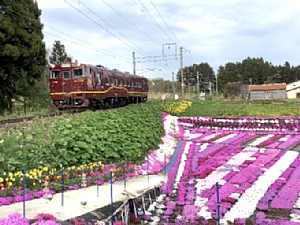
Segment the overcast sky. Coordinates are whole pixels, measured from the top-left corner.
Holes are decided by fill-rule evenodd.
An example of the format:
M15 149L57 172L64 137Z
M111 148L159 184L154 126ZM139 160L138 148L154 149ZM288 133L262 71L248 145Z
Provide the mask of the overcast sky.
M42 13L42 21L44 25L44 32L47 48L51 48L55 40L59 40L65 45L67 53L79 62L93 64L100 64L112 69L133 72L132 54L133 50L137 59L136 68L136 73L149 78L161 77L170 80L172 76L172 70L176 74L180 67L179 54L179 48L184 46L183 57L183 66L189 66L195 63L207 62L212 66L216 74L219 66L229 62L239 62L248 57L262 57L276 65L282 65L287 61L295 66L300 64L300 7L299 0L192 0L180 0L174 1L166 0L98 0L37 0ZM151 60L153 56L160 60L164 57L167 61L141 63Z

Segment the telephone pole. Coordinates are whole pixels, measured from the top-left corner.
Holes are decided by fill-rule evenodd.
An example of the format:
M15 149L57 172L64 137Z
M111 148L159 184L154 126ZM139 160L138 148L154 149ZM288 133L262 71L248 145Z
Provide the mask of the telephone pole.
M174 76L174 72L172 72L172 87L174 96L175 98L175 89Z
M135 56L135 52L132 52L133 62L133 75L136 75L136 63Z
M182 53L183 47L180 47L180 61L181 75L181 79L182 93L182 100L183 100L185 99L184 94L184 89L183 74L183 55Z
M218 76L216 74L216 93L218 97Z
M197 94L199 98L199 71L197 71Z

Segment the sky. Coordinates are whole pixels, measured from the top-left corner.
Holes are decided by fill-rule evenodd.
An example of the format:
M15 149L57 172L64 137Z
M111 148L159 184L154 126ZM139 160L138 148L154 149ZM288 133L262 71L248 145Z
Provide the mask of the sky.
M300 22L298 18L300 14L300 5L298 0L254 0L250 1L240 0L154 0L36 0L42 12L41 20L44 25L44 39L47 48L51 50L55 40L60 40L64 45L68 55L82 63L102 65L108 68L133 73L133 52L135 52L136 74L150 78L163 78L167 80L172 80L172 71L176 75L180 68L180 47L183 47L182 54L183 67L206 62L211 66L216 74L220 65L224 65L228 62L240 62L248 57L255 58L261 57L275 65L283 65L286 61L295 66L300 65Z

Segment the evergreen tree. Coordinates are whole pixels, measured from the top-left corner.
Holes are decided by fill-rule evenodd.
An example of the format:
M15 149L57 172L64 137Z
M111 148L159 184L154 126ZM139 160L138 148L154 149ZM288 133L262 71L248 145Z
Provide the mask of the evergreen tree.
M0 115L4 115L4 110L12 108L12 99L27 95L29 91L41 77L46 65L45 50L45 45L43 41L42 26L40 19L41 12L38 7L38 4L32 0L2 0L0 4L0 88Z
M51 55L49 58L51 64L57 64L65 62L71 62L72 60L72 58L68 56L65 50L65 47L59 40L54 42Z

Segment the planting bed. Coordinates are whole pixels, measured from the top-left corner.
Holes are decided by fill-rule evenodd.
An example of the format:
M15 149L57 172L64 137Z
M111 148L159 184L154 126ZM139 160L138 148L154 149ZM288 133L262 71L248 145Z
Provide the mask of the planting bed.
M146 212L148 221L152 221L151 216L159 214L160 221L152 224L216 224L218 217L216 183L219 187L220 213L221 223L226 224L234 223L239 224L260 224L300 224L300 199L299 195L300 169L299 140L300 136L298 132L299 126L298 119L286 118L228 118L195 117L191 118L180 118L180 131L183 135L183 141L174 166L168 175L168 180L162 188L165 197L158 204L156 212Z

